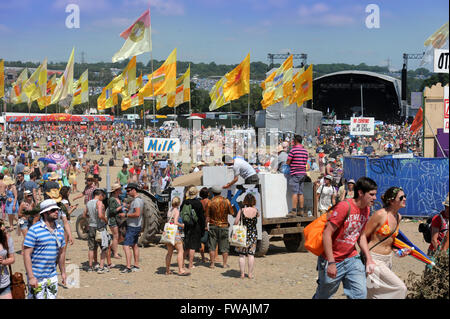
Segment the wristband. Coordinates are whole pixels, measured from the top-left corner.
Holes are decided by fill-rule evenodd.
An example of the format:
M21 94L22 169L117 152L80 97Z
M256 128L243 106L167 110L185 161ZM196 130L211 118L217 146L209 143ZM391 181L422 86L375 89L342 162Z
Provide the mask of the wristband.
M335 264L337 263L334 261L332 262L328 262L328 265Z

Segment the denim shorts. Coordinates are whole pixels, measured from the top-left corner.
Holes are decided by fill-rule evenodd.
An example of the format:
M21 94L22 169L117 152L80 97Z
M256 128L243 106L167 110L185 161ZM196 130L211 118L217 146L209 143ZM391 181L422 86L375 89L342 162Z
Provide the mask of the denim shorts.
M122 244L122 245L127 246L133 246L138 243L139 236L141 231L141 227L132 227L128 226L127 229L124 241Z
M290 189L293 194L303 194L304 182L306 175L301 174L299 175L292 175L289 177L288 184Z
M9 286L2 288L0 288L0 296L4 296L10 293L11 293L11 287L9 284Z
M336 278L330 278L327 274L328 263L322 256L318 257L317 268L319 277L317 281L318 285L313 299L330 299L337 291L341 282L343 283L344 293L349 299L366 299L367 295L366 276L365 267L361 260L359 255L343 260L342 262L336 263L337 273Z

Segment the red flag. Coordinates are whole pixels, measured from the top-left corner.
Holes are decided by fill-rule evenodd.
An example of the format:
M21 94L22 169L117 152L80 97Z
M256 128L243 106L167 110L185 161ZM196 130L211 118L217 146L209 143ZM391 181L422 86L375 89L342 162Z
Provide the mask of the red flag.
M423 111L420 107L416 115L412 124L411 123L410 131L412 131L414 135L422 126L423 122Z

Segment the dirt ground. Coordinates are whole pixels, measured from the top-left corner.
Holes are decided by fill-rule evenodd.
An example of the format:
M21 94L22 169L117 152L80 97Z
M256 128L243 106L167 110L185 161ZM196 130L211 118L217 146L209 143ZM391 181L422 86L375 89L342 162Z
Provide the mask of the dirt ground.
M79 288L59 288L58 298L67 299L90 299L94 298L107 299L115 298L132 299L146 298L155 299L183 298L198 299L238 299L242 298L283 299L310 299L315 292L317 275L316 266L317 257L310 253L291 253L287 251L281 238L272 238L269 251L265 257L256 258L255 267L255 278L241 280L237 255L230 255L229 260L230 268L224 269L221 265L221 256L216 261L216 269L210 269L207 264L202 263L198 252L194 261L195 268L190 276L184 277L177 275L176 252L172 258L173 275L165 276L165 256L167 251L163 245L155 245L145 248L140 248L140 265L143 271L120 275L120 269L115 268L106 274L88 273L82 269L87 262L88 249L87 242L77 238L75 227L76 218L72 218L70 223L75 244L68 247L66 266L68 270L67 275L74 278L79 274ZM402 279L406 280L409 270L421 275L425 265L412 257L394 259L393 271ZM421 233L417 232L418 225L417 221L406 220L401 223L401 229L409 239L425 252L428 246L424 241ZM16 253L16 261L13 267L14 271L25 272L22 255ZM116 160L116 166L110 169L112 184L122 163ZM14 232L13 235L16 251L20 249L23 239ZM103 179L99 186L106 187L106 167L101 167ZM125 257L113 260L113 264L125 266ZM335 297L340 299L345 298L342 285ZM82 189L84 173L78 176L79 190ZM83 199L77 201L84 208ZM120 254L124 256L121 246Z

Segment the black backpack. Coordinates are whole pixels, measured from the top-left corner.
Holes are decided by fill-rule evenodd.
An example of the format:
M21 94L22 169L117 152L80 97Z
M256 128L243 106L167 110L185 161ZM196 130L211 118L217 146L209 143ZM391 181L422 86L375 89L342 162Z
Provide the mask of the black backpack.
M424 223L419 224L418 231L422 233L424 239L427 243L431 243L431 223L434 216L427 218L426 222Z

